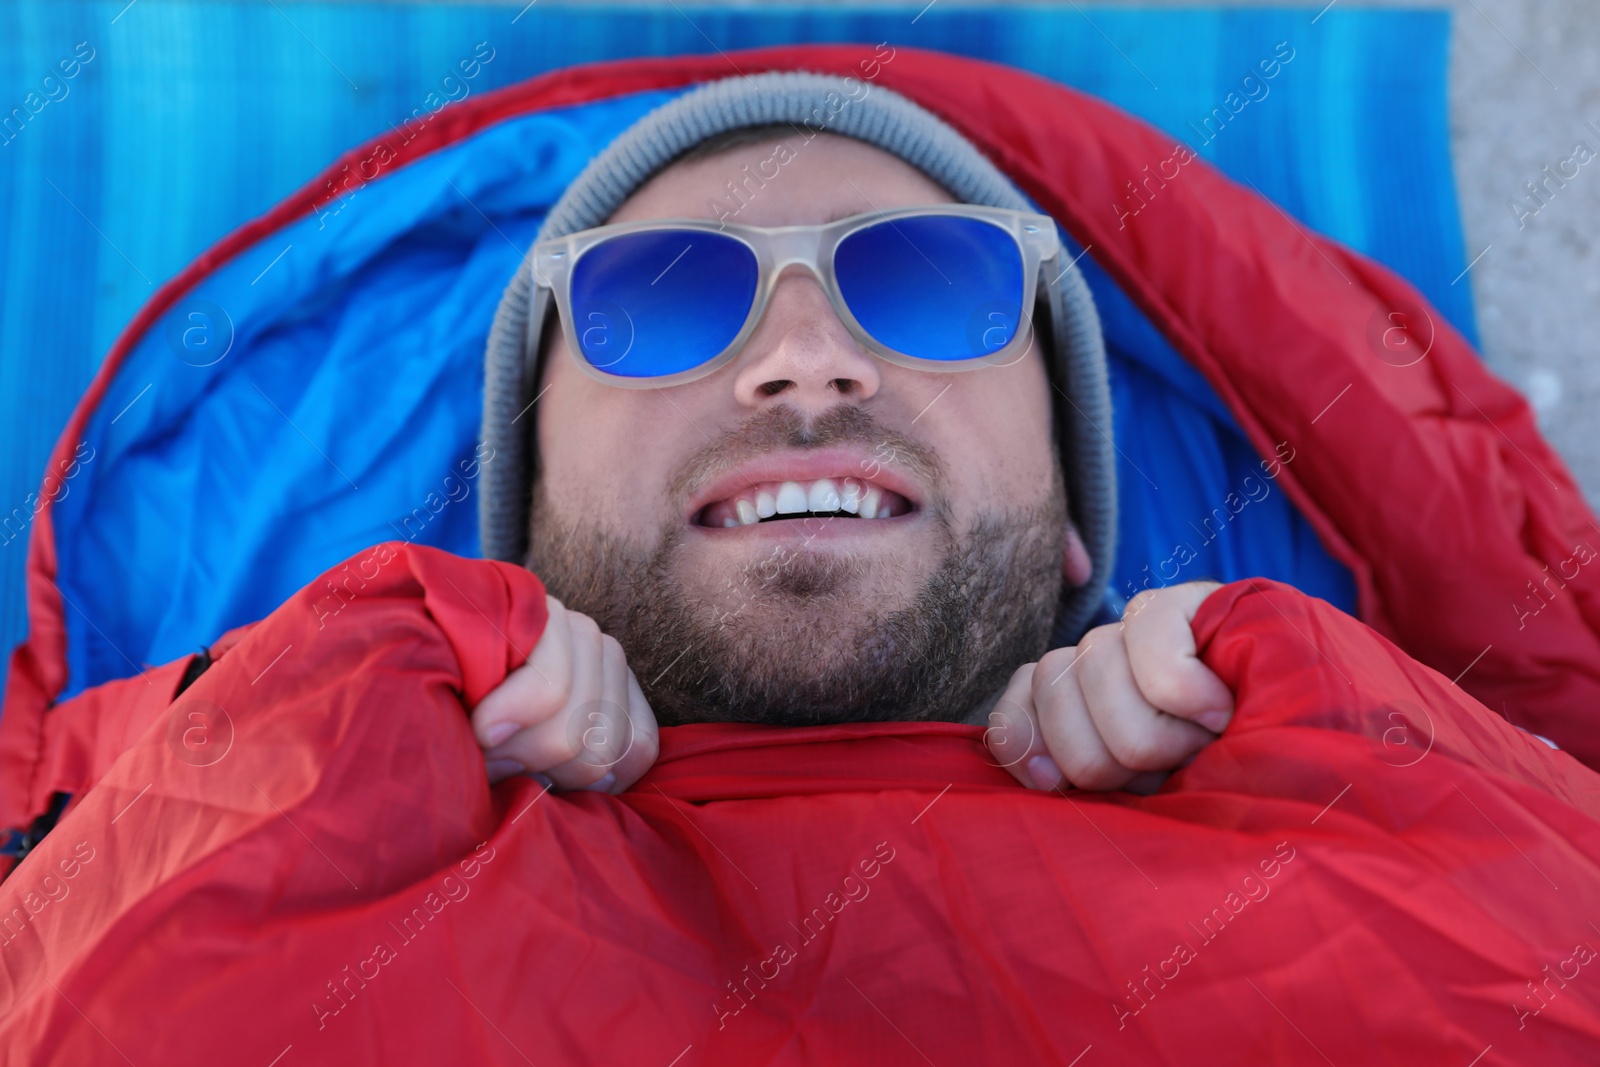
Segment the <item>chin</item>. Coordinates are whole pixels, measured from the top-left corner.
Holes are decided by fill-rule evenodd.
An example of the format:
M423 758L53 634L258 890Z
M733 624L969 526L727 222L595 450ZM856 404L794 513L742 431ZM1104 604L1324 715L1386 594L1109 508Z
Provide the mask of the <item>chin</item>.
M656 644L642 659L672 665L645 693L664 725L709 721L744 721L779 726L805 726L867 721L963 720L1010 673L972 677L971 636L961 625L962 611L949 612L950 599L930 591L945 589L936 560L913 574L902 561L872 553L811 551L761 555L730 567L703 567L691 558L681 559L672 646ZM635 634L666 634L659 605L653 626ZM708 572L720 577L707 584Z

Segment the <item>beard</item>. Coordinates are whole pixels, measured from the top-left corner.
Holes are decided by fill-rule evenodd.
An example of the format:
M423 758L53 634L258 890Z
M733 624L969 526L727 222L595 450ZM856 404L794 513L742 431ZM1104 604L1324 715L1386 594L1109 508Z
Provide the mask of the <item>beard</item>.
M888 553L773 545L725 574L684 575L686 526L681 519L664 524L655 539L628 540L591 521L571 523L555 512L541 478L535 478L527 565L563 605L590 616L619 642L659 723L739 722L795 726L871 721L981 721L1017 667L1044 654L1059 604L1067 506L1058 459L1044 500L1031 507L983 510L965 530L955 530L939 487L940 465L927 448L880 427L860 408L838 407L807 426L795 410L781 405L753 418L693 458L668 489L679 493L753 454L776 449L893 442L894 455L933 484L925 509L938 547L908 604L883 604L864 580L921 563ZM805 523L875 521L811 517Z

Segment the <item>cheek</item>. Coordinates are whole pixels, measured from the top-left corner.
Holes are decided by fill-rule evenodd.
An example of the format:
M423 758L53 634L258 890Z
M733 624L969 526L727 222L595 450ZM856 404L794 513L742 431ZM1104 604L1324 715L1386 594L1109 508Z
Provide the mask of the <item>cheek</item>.
M588 514L591 518L604 503L620 497L618 482L626 477L632 467L622 449L627 437L616 430L625 415L617 401L624 398L606 395L617 391L591 380L572 367L565 351L552 354L553 361L540 388L544 390L535 409L541 472L547 494L563 515Z
M556 351L540 388L548 387L536 406L538 443L544 486L553 507L569 521L588 521L619 528L655 529L666 506L664 490L689 445L681 436L694 431L657 391L618 388L594 381L577 369L564 349Z
M1005 500L1029 504L1045 498L1052 469L1051 386L1038 361L969 372L973 379L969 389L959 383L945 399L962 394L942 426L944 440L939 443L940 451L950 469L953 486L968 485L982 506L992 507Z

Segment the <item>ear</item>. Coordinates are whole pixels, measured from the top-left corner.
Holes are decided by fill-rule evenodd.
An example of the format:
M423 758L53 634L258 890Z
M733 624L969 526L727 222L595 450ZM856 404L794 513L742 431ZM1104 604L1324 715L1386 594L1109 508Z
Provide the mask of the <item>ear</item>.
M1092 572L1092 562L1079 534L1069 517L1066 524L1066 534L1063 561L1063 575L1068 585L1074 587L1081 586L1089 580Z

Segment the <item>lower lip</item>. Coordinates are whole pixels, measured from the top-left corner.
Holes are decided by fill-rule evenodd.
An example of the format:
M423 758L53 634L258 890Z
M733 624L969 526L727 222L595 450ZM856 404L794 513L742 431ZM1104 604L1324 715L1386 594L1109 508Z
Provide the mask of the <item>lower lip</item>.
M733 527L692 526L696 531L715 538L742 536L754 536L767 539L828 540L855 535L871 535L874 530L889 532L903 529L916 522L921 512L915 510L896 516L877 519L846 518L838 516L761 522Z

